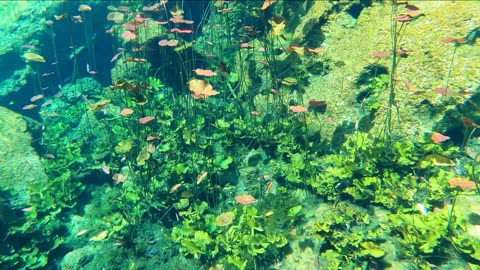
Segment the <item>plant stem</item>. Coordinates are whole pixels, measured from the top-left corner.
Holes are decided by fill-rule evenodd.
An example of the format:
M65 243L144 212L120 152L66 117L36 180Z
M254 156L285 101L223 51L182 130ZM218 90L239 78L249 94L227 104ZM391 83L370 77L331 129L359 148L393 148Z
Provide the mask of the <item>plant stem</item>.
M472 180L474 181L476 189L478 194L480 194L480 190L477 177L476 174L476 166L478 161L480 157L480 153L477 153L474 159L474 161L472 165Z
M392 108L394 101L395 95L394 97L395 79L394 81L396 67L397 57L397 23L395 19L396 15L396 7L395 3L392 3L391 10L391 26L390 31L392 46L392 57L391 68L389 76L389 94L387 114L386 118L385 127L385 133L387 141L391 142L391 128Z

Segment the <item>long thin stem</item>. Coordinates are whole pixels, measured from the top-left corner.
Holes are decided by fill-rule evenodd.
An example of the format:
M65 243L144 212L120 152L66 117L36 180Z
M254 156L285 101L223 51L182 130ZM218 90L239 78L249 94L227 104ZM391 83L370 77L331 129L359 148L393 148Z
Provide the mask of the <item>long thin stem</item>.
M387 114L386 118L385 127L385 134L388 141L391 141L391 127L392 109L394 102L395 95L394 94L395 82L394 77L395 79L395 73L397 57L397 23L395 19L396 15L396 5L392 2L391 13L391 26L390 31L392 47L392 57L391 68L389 76L389 94Z
M449 81L450 76L452 68L455 55L457 46L455 44L454 49L450 62L448 71L445 84L445 89L448 89Z
M476 173L476 166L480 157L480 153L477 153L474 159L472 166L472 180L474 181L476 189L478 194L480 194L480 190Z

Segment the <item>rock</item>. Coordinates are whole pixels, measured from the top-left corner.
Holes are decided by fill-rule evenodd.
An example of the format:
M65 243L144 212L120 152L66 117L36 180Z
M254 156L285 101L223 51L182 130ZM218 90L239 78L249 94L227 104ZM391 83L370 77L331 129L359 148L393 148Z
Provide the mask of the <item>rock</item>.
M0 68L2 72L0 75L0 101L8 95L22 90L27 85L27 76L33 72L22 56L26 52L31 52L34 50L28 48L35 45L35 50L41 50L42 45L39 40L48 32L44 25L45 19L44 19L47 8L51 12L55 12L56 8L62 5L54 1L31 1L13 2L5 1L0 8L0 12L4 15L1 20L2 26L2 37L0 40ZM40 52L43 54L52 52Z
M29 206L28 185L34 183L39 183L43 184L47 183L48 178L44 171L39 157L31 145L31 136L27 131L27 123L22 116L3 107L0 108L0 186L10 192L12 196L10 202L13 208L23 208Z
M96 253L98 253L98 249L92 246L87 246L74 250L66 254L61 263L61 269L67 270L88 269L90 269L86 266L94 260Z
M480 205L480 197L476 196L460 195L456 200L455 210L455 214L457 219L464 222L462 223L464 227L463 228L472 240L476 241L480 241L480 210L478 206Z

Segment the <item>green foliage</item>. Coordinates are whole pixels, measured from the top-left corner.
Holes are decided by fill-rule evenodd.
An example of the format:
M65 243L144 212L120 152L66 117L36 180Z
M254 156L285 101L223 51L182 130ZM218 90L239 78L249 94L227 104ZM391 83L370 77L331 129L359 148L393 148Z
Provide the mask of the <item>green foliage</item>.
M320 217L318 221L313 224L311 232L313 236L324 242L324 246L329 247L321 253L329 265L338 267L341 266L346 267L356 260L366 260L370 257L378 259L382 257L384 250L377 245L384 241L389 231L375 223L373 218L363 209L359 207L340 202L335 208Z
M348 137L343 146L342 151L338 154L328 155L313 163L314 168L321 172L308 182L321 195L331 200L346 196L355 202L372 203L380 204L389 209L396 209L404 204L406 206L410 205L416 200L426 201L435 199L434 191L442 192L447 186L446 181L441 180L438 186L433 173L445 173L437 167L430 167L429 171L422 172L432 176L427 187L424 182L416 183L417 176L412 173L411 167L421 163L427 153L434 151L450 155L455 151L451 149L445 151L432 144L415 145L411 142L396 142L391 145L380 138L374 139L367 134L358 132ZM430 189L428 198L418 198L414 196L416 191Z
M29 185L29 192L31 199L32 206L23 213L23 216L17 216L15 220L10 220L10 225L8 235L2 240L3 246L0 250L0 268L13 268L18 269L22 268L35 269L43 268L49 263L49 254L56 250L63 242L62 231L64 231L64 226L60 220L66 216L63 211L71 208L75 206L77 197L83 190L83 186L77 181L71 179L70 171L53 161L49 161L44 164L47 172L49 172L51 179L47 186L36 184Z
M253 267L254 262L257 266L270 262L269 256L273 256L278 255L280 251L287 243L285 232L281 233L273 231L265 231L262 224L265 217L259 214L259 210L253 206L240 206L230 211L239 212L231 223L226 226L221 226L215 223L215 216L211 214L204 214L207 210L207 204L203 202L189 207L188 210L179 213L183 220L182 225L174 227L171 234L173 240L181 245L180 251L185 254L189 254L196 258L211 264L215 263L227 265L241 269L245 269Z
M162 81L168 82L172 74L159 66L154 78L149 71L151 64L140 61L143 53L152 48L141 42L156 36L145 27L139 27L138 38L123 47L139 49L134 52L126 49L123 56L137 58L115 62L114 78L125 77L133 81L117 80L109 90L90 92L88 98L109 99L108 113L87 110L90 101L58 104L65 117L46 120L47 130L43 135L46 149L55 151L56 159L45 164L51 179L47 187L31 185L32 209L19 219L25 223L9 227L10 233L5 239L8 251L5 260L7 268L41 268L48 264L48 257L63 241L59 219L64 217L65 210L73 208L84 187L79 180L92 176L92 180L110 180L110 175L97 177L101 166L108 166L113 174L122 174L126 180L121 183L107 182L115 187L106 207L99 210L109 237L131 246L131 235L145 223L153 221L166 227L181 254L192 257L205 265L222 264L227 268L248 269L264 268L281 259L288 243L286 231L302 222L312 190L323 199L337 204L312 225L311 235L323 241L321 254L330 269L364 267L370 262L383 262L387 253L383 244L392 236L403 257L415 258L422 267L429 264L422 256L445 255L440 244L447 242L454 244L458 250L474 259L479 259L479 246L461 233L462 223L444 212L426 215L418 214L417 203L429 210L442 205L452 194L446 180L456 174L438 166L440 162L452 166L451 160L458 149L444 149L438 145L423 142L393 141L357 132L347 138L340 151L321 156L327 150L317 139L311 140L320 133L311 126L310 113L298 114L288 111L288 105L305 104L302 85L307 83L307 62L295 52L286 51L288 34L276 35L267 34L261 39L252 38L249 42L264 51L240 49L238 39L252 36L247 26L238 29L237 21L273 21L247 1L238 1L231 16L250 10L254 16L227 20L225 14L212 15L209 21L220 26L221 31L204 27L202 36L187 46L184 41L178 48L159 49L163 56L173 57L165 63L181 62L174 75L182 80L177 90L167 87ZM215 67L218 76L205 78L220 94L211 98L193 99L183 85L192 75L193 63L209 68ZM381 99L388 85L388 75L381 75L371 79L361 95L365 111L372 114L386 101ZM377 224L369 207L373 205L390 211L390 225ZM233 196L240 191L255 195L257 204L232 206ZM235 213L231 224L218 224L216 219L223 209ZM261 160L250 165L242 162L253 150L265 153ZM190 57L201 52L215 55L215 63L207 58L201 61ZM132 108L133 114L127 117L117 114L122 108ZM152 115L156 119L146 124L139 123L138 118ZM306 194L301 202L291 192ZM279 61L279 54L289 54L286 61ZM20 244L14 245L17 238L22 240ZM190 45L197 49L191 54ZM240 174L243 169L252 173Z
M375 111L385 102L380 98L382 93L386 88L388 84L388 80L389 78L388 74L381 74L380 76L372 78L370 82L362 92L365 93L365 97L363 103L365 107L366 111Z

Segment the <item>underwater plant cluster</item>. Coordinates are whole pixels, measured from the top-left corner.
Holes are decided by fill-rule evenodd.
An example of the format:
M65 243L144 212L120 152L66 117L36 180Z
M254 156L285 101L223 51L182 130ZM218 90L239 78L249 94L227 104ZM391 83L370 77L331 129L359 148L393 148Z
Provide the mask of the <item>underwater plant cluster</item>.
M404 1L174 0L126 1L5 1L0 7L6 18L1 23L8 34L0 42L0 67L7 72L0 76L0 160L0 269L293 269L480 269L480 189L479 184L480 128L480 47L478 43L480 2Z

